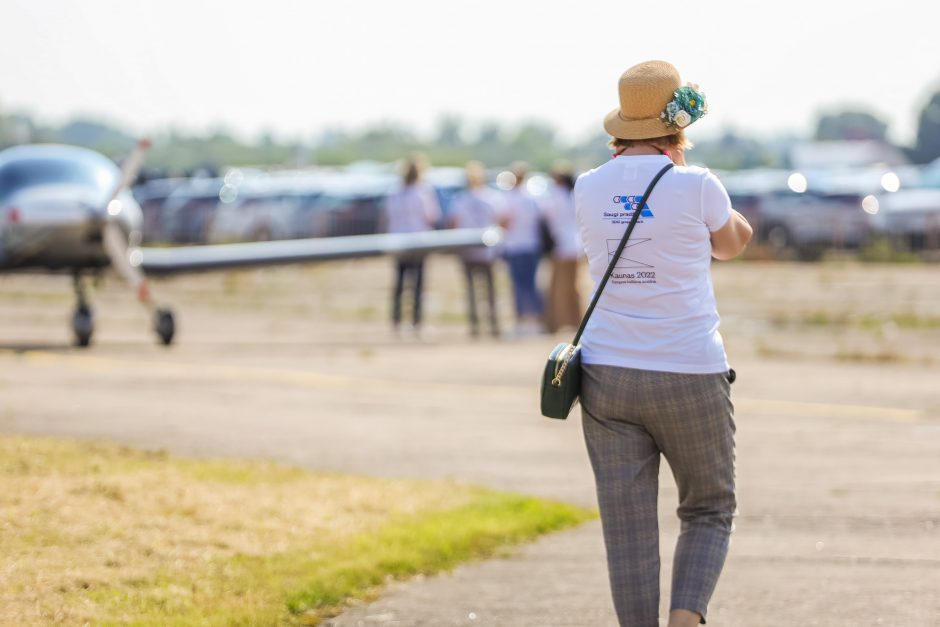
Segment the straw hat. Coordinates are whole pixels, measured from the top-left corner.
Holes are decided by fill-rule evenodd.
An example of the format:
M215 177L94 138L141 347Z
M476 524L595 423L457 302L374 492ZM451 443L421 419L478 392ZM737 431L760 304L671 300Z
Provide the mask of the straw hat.
M620 106L605 117L604 128L613 137L623 139L644 139L667 136L677 133L682 128L674 123L670 124L663 115L681 85L680 77L677 69L668 62L654 60L638 64L625 71L619 79L619 94ZM701 116L693 116L694 120Z

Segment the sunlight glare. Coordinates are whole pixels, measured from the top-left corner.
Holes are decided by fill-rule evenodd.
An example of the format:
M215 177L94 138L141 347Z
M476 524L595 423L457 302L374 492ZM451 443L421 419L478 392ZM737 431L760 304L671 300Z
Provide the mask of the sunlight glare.
M808 187L807 179L804 175L798 172L794 172L789 177L787 181L788 188L796 193L804 193Z
M540 196L545 194L548 189L548 180L545 176L539 175L533 175L526 180L526 189L528 193L534 196Z
M483 244L488 247L496 246L501 241L502 237L501 230L497 228L489 228L484 233L482 237Z
M890 192L897 192L900 188L900 180L897 174L893 172L886 172L881 178L881 185L884 190Z
M240 169L234 168L226 172L224 179L225 185L236 186L240 185L243 181L244 175Z
M235 201L238 195L238 191L236 187L230 184L226 183L221 189L219 193L219 197L222 202L227 204Z
M510 171L506 170L499 173L496 177L496 186L500 189L504 191L512 189L516 182L516 176Z

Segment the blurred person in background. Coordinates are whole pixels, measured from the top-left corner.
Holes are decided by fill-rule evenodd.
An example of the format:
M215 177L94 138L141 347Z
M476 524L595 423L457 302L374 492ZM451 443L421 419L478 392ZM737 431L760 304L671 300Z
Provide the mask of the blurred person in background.
M581 396L583 431L595 476L613 600L621 626L654 627L659 626L660 572L658 509L658 480L661 455L668 461L678 489L680 532L673 558L669 627L692 627L705 622L707 606L725 562L736 507L734 419L730 385L733 379L719 330L719 319L710 271L712 258L731 259L743 251L753 232L744 217L733 209L723 184L708 169L685 165L685 128L706 113L705 98L695 85L682 86L678 72L669 62L649 61L630 68L619 78L619 107L606 116L604 123L615 158L579 177L575 187L576 210L592 279L601 282L631 216L640 211L639 220L581 338L582 373ZM649 183L662 171L662 177L649 198L641 197Z
M422 177L426 167L426 163L422 156L413 156L405 161L403 165L402 186L388 197L385 207L385 217L388 233L409 233L433 230L441 218L441 211L436 193L431 186L422 181ZM412 291L412 328L415 333L419 333L421 324L424 265L424 255L418 254L400 255L396 259L392 309L392 322L394 332L399 333L402 319L402 298L406 287Z
M547 222L553 244L551 252L551 277L548 294L546 312L546 329L551 333L567 327L578 328L582 313L580 296L577 285L578 268L583 252L577 221L573 193L575 179L569 165L559 163L554 167L551 175L553 183L550 188L547 201L543 205L544 218Z
M456 228L487 228L497 224L496 209L498 202L495 192L486 187L485 169L480 162L472 161L466 165L466 190L457 195L452 202L450 224ZM471 336L479 337L480 329L476 295L481 283L486 292L488 308L490 332L493 337L499 337L499 329L493 277L493 264L496 253L495 248L481 247L464 250L461 255L467 288L469 324Z
M533 335L541 332L544 303L536 284L536 276L541 255L542 241L540 230L541 208L526 188L528 165L518 161L511 168L514 179L513 187L504 194L498 213L499 224L506 230L503 242L503 255L508 267L513 290L516 318L516 335Z

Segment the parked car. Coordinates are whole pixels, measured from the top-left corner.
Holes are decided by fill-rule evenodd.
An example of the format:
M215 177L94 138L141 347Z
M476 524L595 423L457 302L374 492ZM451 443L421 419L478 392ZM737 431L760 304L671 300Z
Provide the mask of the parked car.
M384 200L395 181L394 176L379 173L314 171L301 173L286 173L249 177L223 190L223 197L216 210L208 228L208 242L228 242L370 234L378 232L381 228Z
M326 184L315 201L300 210L300 214L309 224L311 236L318 237L370 234L384 231L384 212L385 200L397 183L397 177L389 174L362 174L355 173L338 176Z
M164 203L162 214L162 222L159 239L164 242L177 243L205 243L212 215L220 202L220 194L225 184L222 178L198 178L189 180L172 191Z
M895 192L879 194L876 200L870 207L870 223L874 233L884 236L904 248L911 250L934 249L940 248L940 158L921 170L916 184L909 186L903 186Z
M731 199L732 207L738 211L746 218L760 238L760 211L762 200L767 196L788 192L787 180L790 175L790 171L775 169L760 168L728 172L715 172L725 186Z
M754 227L756 242L768 245L780 253L792 252L802 259L816 259L827 249L853 249L866 242L871 231L868 210L875 195L884 191L889 181L900 185L900 177L884 167L866 167L817 170L804 172L792 172L781 170L759 170L728 174L723 177L735 208L743 212Z
M166 201L173 191L182 185L186 184L188 180L184 178L153 179L133 188L133 194L141 208L143 217L142 226L142 242L149 243L163 241L163 227L165 216L165 209Z
M230 180L220 192L221 197L207 231L207 240L213 243L291 239L311 236L308 225L301 214L305 207L315 202L321 193L322 177L314 173L290 174L266 174Z
M760 205L758 234L759 240L767 243L777 250L794 250L801 259L810 260L818 258L827 249L833 248L837 249L856 248L866 241L869 231L869 221L862 204L865 196L859 193L808 190L801 193L791 192L778 193L763 198Z
M208 231L207 239L211 242L261 241L297 238L307 236L297 222L296 215L300 206L314 201L319 195L315 192L309 194L291 193L254 192L242 194L239 199L230 203L223 203L218 206Z

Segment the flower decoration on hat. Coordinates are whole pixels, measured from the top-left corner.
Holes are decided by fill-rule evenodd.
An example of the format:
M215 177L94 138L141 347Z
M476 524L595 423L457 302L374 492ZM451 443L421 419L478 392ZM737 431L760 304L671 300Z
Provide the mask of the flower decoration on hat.
M666 105L666 109L659 115L667 127L683 129L707 113L708 109L704 93L700 91L698 85L690 83L674 91L674 98Z

